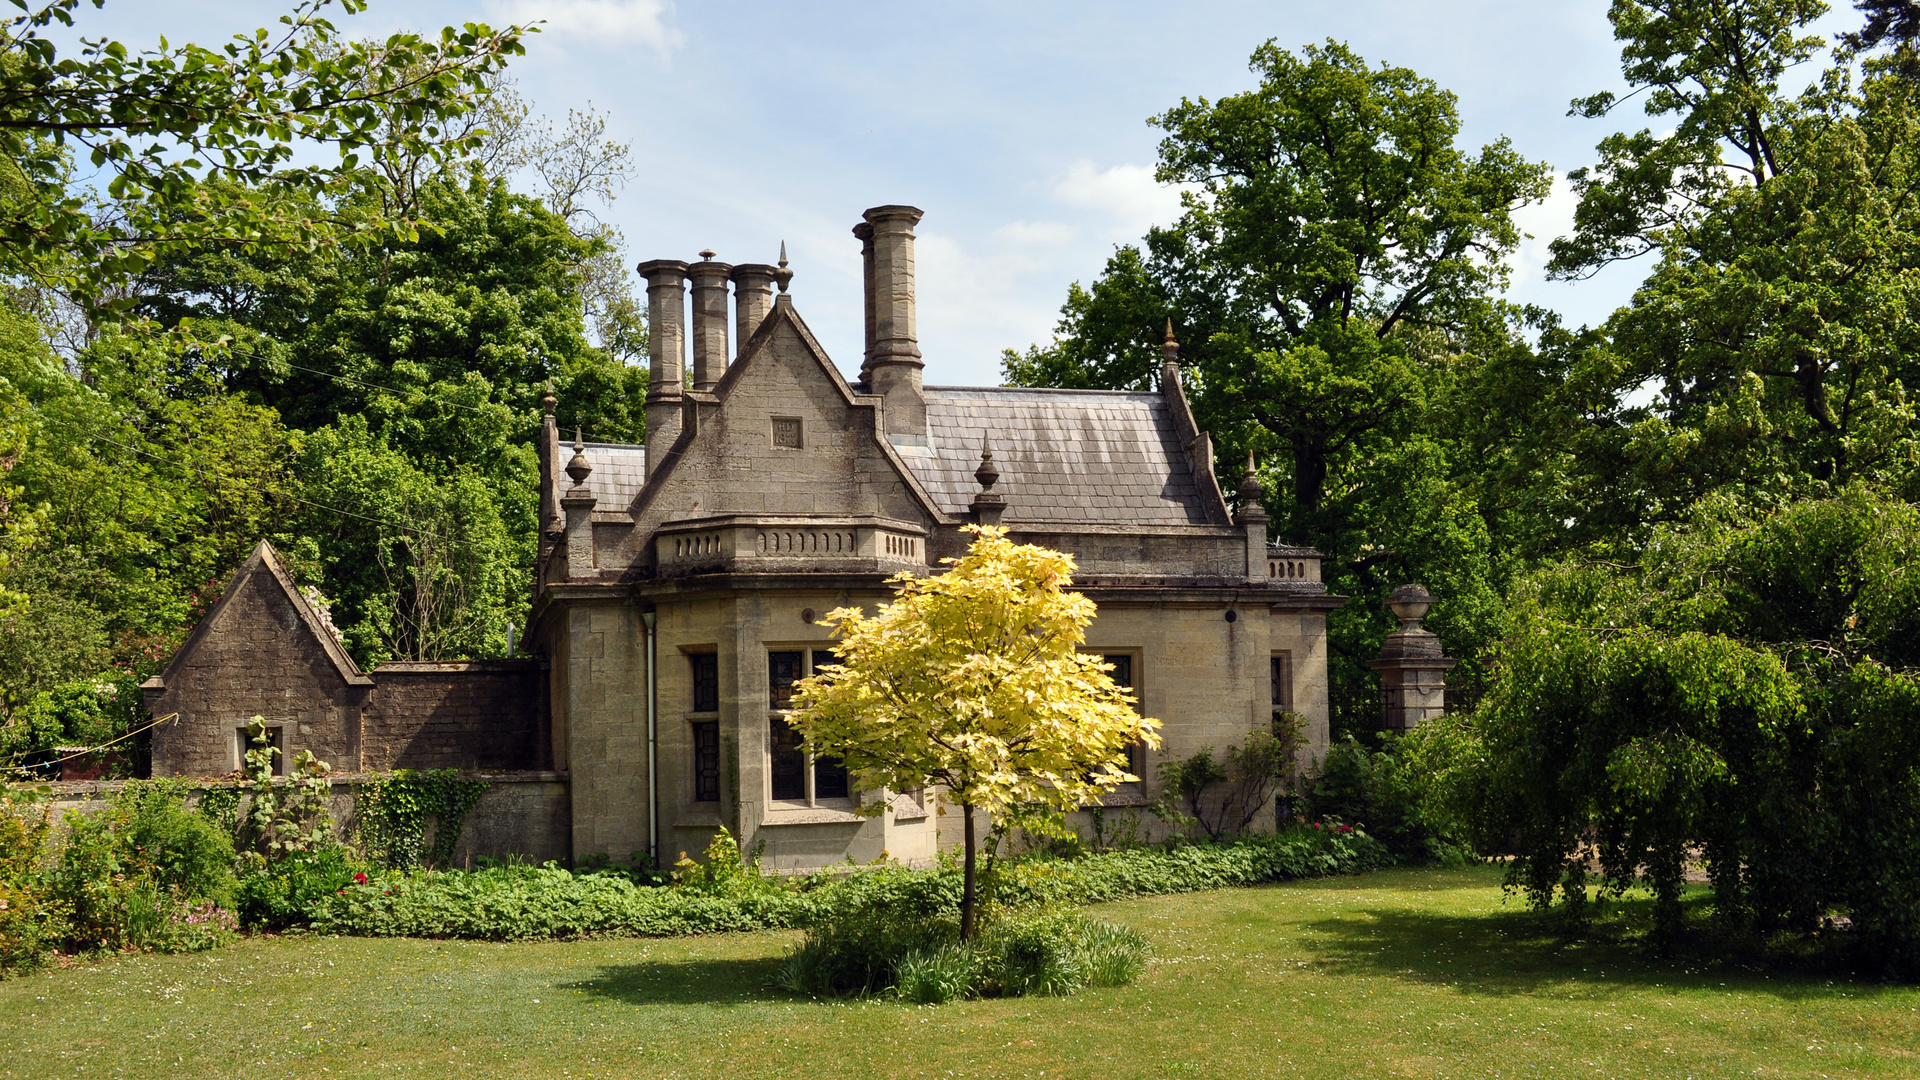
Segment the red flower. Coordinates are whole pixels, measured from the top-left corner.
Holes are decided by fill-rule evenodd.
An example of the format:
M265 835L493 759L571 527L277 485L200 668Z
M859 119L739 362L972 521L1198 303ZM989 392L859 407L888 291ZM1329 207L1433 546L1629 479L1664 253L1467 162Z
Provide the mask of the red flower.
M1323 827L1321 823L1316 822L1311 826L1317 830Z
M368 876L363 872L356 872L353 877L354 882L358 884L364 884L368 883Z
M1344 833L1353 831L1352 830L1351 826L1342 824L1338 830Z

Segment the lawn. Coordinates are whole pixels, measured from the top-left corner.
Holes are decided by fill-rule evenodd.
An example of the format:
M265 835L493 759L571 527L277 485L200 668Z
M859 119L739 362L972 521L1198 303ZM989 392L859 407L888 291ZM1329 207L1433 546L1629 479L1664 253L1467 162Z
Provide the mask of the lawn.
M1920 1076L1920 989L1784 972L1653 963L1630 947L1597 942L1569 945L1503 900L1493 872L1412 870L1123 902L1097 910L1150 936L1158 957L1137 985L1064 998L979 1001L926 1009L885 1002L818 1003L762 989L791 933L508 945L408 940L286 938L249 941L218 953L186 957L136 956L0 983L0 1077L378 1077L447 1075L521 1077L1085 1077L1112 1078L1621 1076Z

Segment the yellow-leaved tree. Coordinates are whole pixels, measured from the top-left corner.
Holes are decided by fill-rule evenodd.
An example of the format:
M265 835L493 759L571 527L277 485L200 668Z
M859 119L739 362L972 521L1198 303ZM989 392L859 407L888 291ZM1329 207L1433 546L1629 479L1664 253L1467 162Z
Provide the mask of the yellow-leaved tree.
M1111 680L1102 658L1079 651L1097 605L1070 589L1075 563L1070 555L1007 540L1004 527L967 526L976 535L964 558L943 560L951 569L925 579L906 572L890 580L898 595L869 619L857 608L838 608L827 614L840 662L797 684L794 711L788 720L815 754L840 758L861 789L905 791L931 784L943 786L962 812L965 848L961 935L970 940L975 926L977 810L991 817L1025 805L1074 810L1137 778L1126 771L1129 747L1139 742L1157 748L1159 722L1138 714L1130 694Z

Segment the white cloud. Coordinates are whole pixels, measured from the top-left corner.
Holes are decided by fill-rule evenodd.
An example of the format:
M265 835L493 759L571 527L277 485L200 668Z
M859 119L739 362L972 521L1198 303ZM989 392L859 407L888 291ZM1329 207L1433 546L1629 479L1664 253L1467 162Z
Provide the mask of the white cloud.
M578 39L600 46L645 46L664 56L685 42L684 34L665 22L671 6L665 0L489 0L488 7L495 17L519 23L542 21L542 34Z
M1553 240L1572 231L1578 199L1562 174L1555 171L1551 192L1543 202L1531 204L1515 212L1512 219L1525 235L1512 260L1516 280L1543 277L1546 265L1551 256L1547 247Z
M1126 237L1137 238L1153 225L1170 223L1179 216L1181 185L1161 185L1154 178L1154 170L1149 166L1122 164L1099 169L1091 161L1083 159L1074 162L1052 186L1052 195L1067 204L1103 213L1110 218L1112 232Z

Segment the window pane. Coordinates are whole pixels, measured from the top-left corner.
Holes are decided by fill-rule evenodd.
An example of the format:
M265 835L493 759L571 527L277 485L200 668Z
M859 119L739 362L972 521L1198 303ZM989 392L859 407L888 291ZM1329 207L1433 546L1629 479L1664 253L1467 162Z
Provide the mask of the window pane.
M693 694L692 712L718 711L717 654L708 653L690 655L692 672Z
M1134 685L1132 668L1133 658L1131 654L1103 655L1102 660L1113 666L1109 676L1116 685L1131 689Z
M815 759L814 771L816 799L841 799L850 798L850 785L848 772L838 759L823 757Z
M771 797L777 800L802 800L806 799L805 784L805 758L800 737L782 717L772 717L769 726L769 766L771 778Z
M792 688L794 683L804 676L804 651L775 651L769 653L770 693L770 707L776 709L791 709Z
M695 802L717 802L720 798L720 759L718 723L713 720L693 723L695 767L694 772Z
M1270 662L1271 694L1271 706L1277 710L1287 708L1290 688L1287 676L1287 658L1283 656L1272 656Z

